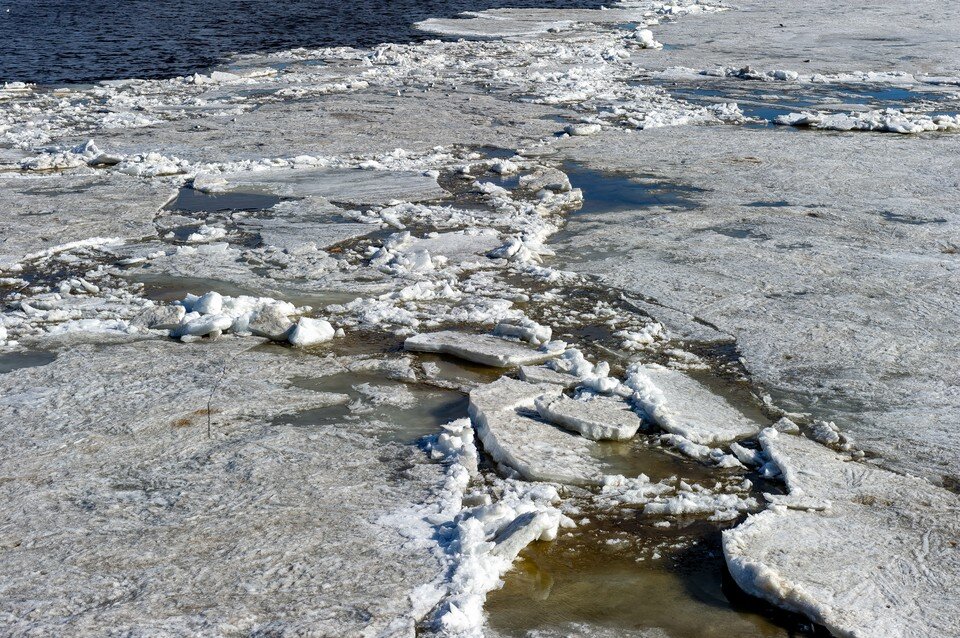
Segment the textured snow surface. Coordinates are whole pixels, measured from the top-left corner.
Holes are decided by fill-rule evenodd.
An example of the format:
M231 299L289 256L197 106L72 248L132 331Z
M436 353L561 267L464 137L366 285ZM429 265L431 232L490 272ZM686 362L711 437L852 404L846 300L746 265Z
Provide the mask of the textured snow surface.
M434 333L424 333L407 338L404 343L405 349L412 351L442 353L448 354L485 365L503 368L541 363L553 358L560 353L554 349L537 349L512 341L492 335L478 335L452 331L442 331Z
M753 516L736 529L724 532L724 554L733 577L744 590L774 603L805 614L839 636L943 636L955 634L960 601L953 593L960 579L960 552L956 549L960 530L960 498L921 479L903 476L856 461L807 439L766 429L760 437L765 452L779 465L790 492L787 497L775 499L773 508Z
M499 463L513 470L527 480L555 482L577 485L598 485L602 483L604 466L594 455L596 443L539 420L534 404L538 397L556 395L561 391L560 386L549 384L534 384L503 377L492 383L478 388L470 392L470 414L485 450Z

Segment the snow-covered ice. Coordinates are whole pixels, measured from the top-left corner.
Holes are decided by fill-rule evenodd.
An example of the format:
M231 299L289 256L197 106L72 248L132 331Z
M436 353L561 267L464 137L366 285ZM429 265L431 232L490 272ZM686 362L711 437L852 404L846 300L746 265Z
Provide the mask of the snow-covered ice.
M951 594L960 578L960 559L956 546L960 530L960 501L957 496L916 477L903 476L856 461L808 439L767 429L761 435L764 451L779 465L790 493L787 498L777 498L770 509L750 517L743 525L724 533L724 553L733 577L747 592L808 616L837 635L941 636L954 634L960 602Z

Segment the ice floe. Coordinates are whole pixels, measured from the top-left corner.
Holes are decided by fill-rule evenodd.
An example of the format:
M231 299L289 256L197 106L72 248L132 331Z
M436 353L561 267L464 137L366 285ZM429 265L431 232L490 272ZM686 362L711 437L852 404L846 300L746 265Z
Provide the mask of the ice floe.
M562 351L547 344L538 349L513 341L492 335L474 334L449 330L433 333L423 333L407 338L404 343L405 350L424 352L445 353L478 363L495 367L510 367L542 363L555 357Z
M680 436L695 444L706 445L729 442L736 439L756 434L761 427L731 405L726 399L714 393L685 373L653 364L630 366L626 385L636 392L635 397L641 407L658 426L669 433Z
M539 397L560 395L561 387L550 384L534 384L503 377L492 383L471 391L469 409L479 438L487 452L499 463L528 480L554 482L576 485L599 485L603 482L604 466L593 453L595 443L546 423L536 417L535 402Z
M642 420L633 410L629 403L618 397L612 397L587 393L576 400L564 395L543 397L536 401L535 406L541 417L552 423L577 432L586 438L594 441L607 440L621 441L631 439L642 425Z
M837 635L941 636L952 634L959 611L957 598L946 594L960 578L960 559L955 545L960 531L960 500L953 494L917 478L904 476L864 464L807 439L767 429L760 435L764 450L779 466L790 492L788 497L775 499L772 508L752 516L738 528L724 532L724 553L733 578L745 591L788 609L802 613Z

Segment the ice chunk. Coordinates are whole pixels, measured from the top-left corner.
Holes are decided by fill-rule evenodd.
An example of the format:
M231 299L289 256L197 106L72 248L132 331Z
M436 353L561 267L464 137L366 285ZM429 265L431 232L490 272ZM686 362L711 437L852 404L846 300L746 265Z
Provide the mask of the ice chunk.
M270 191L281 197L311 197L320 196L334 202L346 202L362 205L386 204L396 200L411 202L435 200L448 195L447 191L438 185L436 178L419 172L401 171L320 168L298 169L294 167L269 170L227 174L223 176L234 189L248 188Z
M578 485L600 485L603 479L603 467L593 453L596 444L536 419L534 403L538 397L559 395L561 388L555 385L538 385L503 377L495 382L475 389L470 394L469 412L486 451L499 463L515 471L527 480L556 482Z
M335 331L331 324L327 321L305 317L301 317L295 327L290 331L288 339L291 344L298 347L306 347L333 339Z
M721 397L715 394L687 374L654 364L635 364L629 368L626 385L635 391L635 399L655 423L667 432L681 436L694 443L704 445L727 442L758 433L760 427Z
M454 331L442 331L434 333L424 333L410 337L403 343L406 350L422 352L445 353L488 366L499 367L509 367L542 363L558 355L558 351L547 348L534 349L522 344L491 335L478 335Z
M223 298L221 294L214 291L210 291L198 298L193 304L191 309L195 312L202 314L219 314L223 308Z
M612 397L601 395L593 395L585 400L576 400L564 395L557 396L545 396L538 398L535 404L540 416L552 423L577 432L586 438L592 440L611 440L622 441L632 438L642 424L641 418L634 412L629 404L618 397Z
M228 329L232 326L234 320L229 316L221 314L215 314L201 315L194 312L185 315L184 319L180 325L171 332L171 336L178 338L189 337L199 337L209 335L215 336Z
M836 635L853 636L889 635L930 637L952 635L960 618L960 598L951 594L960 580L960 554L955 547L960 534L960 498L919 478L909 477L850 461L848 457L807 439L766 429L760 436L765 451L780 466L791 495L775 499L775 507L749 518L742 526L724 532L723 549L732 576L745 591L787 609L803 613ZM830 499L829 508L821 506L824 498Z
M275 341L283 341L287 339L293 325L284 309L277 305L269 305L256 312L249 321L248 327L249 331L256 335L265 337Z
M132 320L132 325L153 329L166 330L172 330L177 328L180 324L186 313L185 307L181 305L170 305L166 306L156 306L150 307L144 310Z
M602 128L600 124L592 123L576 123L574 124L569 124L564 127L564 132L571 136L585 136L594 135L600 132Z

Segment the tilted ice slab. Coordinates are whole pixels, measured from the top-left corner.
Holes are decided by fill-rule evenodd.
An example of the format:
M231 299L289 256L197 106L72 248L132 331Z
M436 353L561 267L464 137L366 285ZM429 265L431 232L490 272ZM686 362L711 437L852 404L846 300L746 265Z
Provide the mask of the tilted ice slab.
M775 507L749 518L743 525L723 533L724 554L735 581L747 592L806 615L839 636L954 636L960 619L960 598L956 594L960 576L960 552L956 546L960 533L960 498L921 479L900 475L856 462L811 440L766 429L760 437L765 452L779 465L791 494L775 499Z
M636 392L635 397L643 409L657 425L667 432L681 436L696 444L707 445L727 442L758 433L760 427L721 397L712 392L687 374L654 364L631 366L626 384Z
M548 349L535 349L523 344L491 335L480 335L451 331L441 331L433 333L424 333L407 338L404 344L404 348L411 351L450 354L473 362L495 367L509 367L542 363L558 355L559 351Z
M621 441L633 438L642 423L642 419L634 412L629 403L618 397L599 395L595 395L586 400L576 400L564 395L539 397L535 404L540 416L554 424L579 433L584 437L591 440L612 440Z
M475 389L470 394L469 412L485 450L499 463L514 470L527 480L554 482L577 485L600 485L603 481L603 465L592 453L596 444L584 438L567 432L535 418L534 402L541 396L557 396L563 388L552 384L534 384L503 377L492 383Z
M383 204L397 200L411 202L429 201L441 198L449 194L437 182L435 177L412 171L389 171L333 168L312 168L308 169L285 169L223 174L228 190L242 190L252 188L266 190L283 197L310 197L321 196L331 201L370 205Z
M548 20L536 15L528 15L520 11L512 15L497 15L492 12L483 13L469 13L460 18L434 18L421 21L415 25L417 29L434 34L452 37L480 39L493 39L535 36L571 28L575 24L568 20Z
M545 366L520 366L520 376L522 380L530 383L541 384L545 383L558 385L565 388L570 388L578 384L580 381L579 377L565 372L560 372Z

